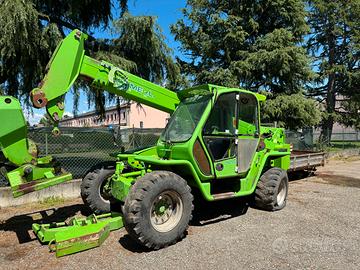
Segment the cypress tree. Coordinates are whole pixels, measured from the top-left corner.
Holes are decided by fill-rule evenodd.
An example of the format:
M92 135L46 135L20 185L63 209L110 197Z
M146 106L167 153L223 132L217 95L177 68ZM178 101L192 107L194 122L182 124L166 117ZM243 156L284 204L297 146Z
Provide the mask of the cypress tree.
M271 94L269 98L281 109L285 102L287 106L295 106L292 110L297 111L296 103L290 101L295 98L301 103L306 103L308 108L313 102L305 99L302 93L304 89L304 84L311 79L312 73L306 51L301 45L304 36L309 30L305 20L306 14L303 2L299 0L266 0L248 1L234 0L226 1L204 0L187 0L187 6L183 11L184 19L180 19L172 28L175 39L179 41L186 58L178 59L184 73L190 77L195 84L212 83L232 87L241 87L255 91L265 91ZM310 112L302 110L300 116L302 120L293 121L285 114L278 115L276 119L273 113L265 111L267 121L279 120L286 126L294 128L300 127L290 123L301 123L305 125L315 125L319 120L319 112L315 106ZM264 109L272 107L268 106Z

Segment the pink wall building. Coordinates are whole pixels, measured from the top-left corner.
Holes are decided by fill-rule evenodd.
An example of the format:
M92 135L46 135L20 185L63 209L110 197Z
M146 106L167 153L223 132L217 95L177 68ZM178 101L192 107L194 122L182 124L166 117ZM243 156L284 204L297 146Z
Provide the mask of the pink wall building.
M118 125L120 120L120 126L127 128L164 128L169 118L169 114L145 105L141 104L141 106L133 102L130 103L122 104L119 111L115 105L107 109L104 118L102 119L93 111L77 115L78 116L65 118L60 121L60 126L65 127L93 127L114 125Z

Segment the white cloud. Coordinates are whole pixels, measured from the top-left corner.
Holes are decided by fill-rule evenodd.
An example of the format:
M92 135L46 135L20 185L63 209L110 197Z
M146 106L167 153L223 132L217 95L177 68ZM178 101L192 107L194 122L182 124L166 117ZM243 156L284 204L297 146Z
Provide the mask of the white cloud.
M44 116L45 112L45 110L44 109L34 110L33 113L30 111L26 109L24 109L23 112L25 119L31 124L29 125L34 125L39 123L40 119Z
M44 116L39 114L34 114L33 116L29 116L27 119L27 120L30 124L32 126L39 123L41 119Z
M73 113L69 112L64 112L64 116L73 117L74 116Z

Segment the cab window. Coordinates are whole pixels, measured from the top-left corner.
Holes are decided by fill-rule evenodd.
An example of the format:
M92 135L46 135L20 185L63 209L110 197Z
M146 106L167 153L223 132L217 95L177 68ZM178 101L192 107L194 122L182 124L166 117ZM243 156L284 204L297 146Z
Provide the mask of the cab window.
M216 102L204 127L203 134L206 135L231 135L231 136L235 135L236 125L236 93L227 93L229 94L224 94L220 96Z
M239 96L238 117L239 117L238 122L239 120L238 127L238 132L239 136L243 135L254 136L259 133L258 132L258 106L256 98L253 96L254 95L241 93Z

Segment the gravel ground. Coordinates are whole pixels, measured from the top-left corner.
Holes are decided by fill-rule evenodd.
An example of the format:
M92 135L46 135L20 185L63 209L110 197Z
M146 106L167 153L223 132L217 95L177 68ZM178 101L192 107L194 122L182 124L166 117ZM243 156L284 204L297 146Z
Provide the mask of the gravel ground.
M234 200L207 204L193 215L195 219L189 229L187 237L176 245L157 251L148 251L135 244L127 235L124 229L112 233L101 247L58 259L36 240L30 229L32 221L40 218L61 220L84 209L80 200L75 200L51 207L47 205L30 205L19 208L6 208L0 210L0 269L150 269L233 269L237 268L258 269L359 269L360 241L360 158L344 160L334 160L317 172L315 176L291 181L287 207L281 211L271 213L245 207L241 201Z

